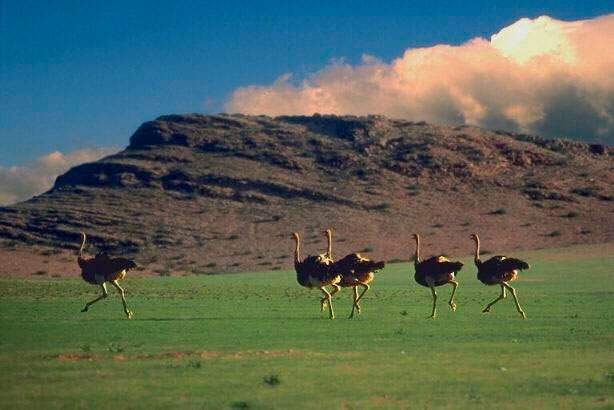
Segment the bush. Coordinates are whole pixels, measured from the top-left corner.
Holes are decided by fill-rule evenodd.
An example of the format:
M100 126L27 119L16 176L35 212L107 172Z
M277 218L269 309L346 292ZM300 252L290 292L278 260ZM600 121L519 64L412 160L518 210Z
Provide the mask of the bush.
M263 379L264 382L268 385L272 387L277 386L281 382L278 375L271 375L264 378Z
M585 197L596 196L597 194L597 189L593 187L583 187L579 188L575 188L571 190L571 193L581 196Z
M561 236L561 232L557 230L556 230L554 231L553 231L547 234L546 236L551 237L557 237Z
M507 214L507 212L505 208L500 208L491 212L492 215L503 215Z

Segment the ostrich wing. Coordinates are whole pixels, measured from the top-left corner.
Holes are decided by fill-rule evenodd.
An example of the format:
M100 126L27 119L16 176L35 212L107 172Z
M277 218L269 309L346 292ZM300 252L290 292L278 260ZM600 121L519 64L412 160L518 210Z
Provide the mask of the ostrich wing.
M385 267L385 261L374 261L364 257L357 253L353 253L346 256L333 264L333 270L341 274L362 273L372 272L381 269Z
M525 270L530 268L529 264L526 262L522 260L514 258L506 258L500 261L500 267L506 271L515 270Z
M524 270L530 267L528 263L519 259L513 258L509 258L500 254L489 259L482 264L481 269L487 272L502 273L511 271L516 270Z
M452 272L457 272L461 270L463 266L463 263L450 261L446 257L439 255L441 256L434 256L430 258L423 261L416 265L417 270L425 273L431 275L435 275L444 274Z
M330 278L333 274L331 267L332 267L332 261L327 258L322 258L320 255L316 256L310 256L312 255L306 257L303 261L299 263L296 267L300 272L301 274L306 275L312 276L320 280L325 280Z
M114 258L106 257L105 261L101 259L98 265L98 269L100 273L106 276L115 274L124 270L128 270L136 268L137 266L135 262L131 260L124 258L120 257Z

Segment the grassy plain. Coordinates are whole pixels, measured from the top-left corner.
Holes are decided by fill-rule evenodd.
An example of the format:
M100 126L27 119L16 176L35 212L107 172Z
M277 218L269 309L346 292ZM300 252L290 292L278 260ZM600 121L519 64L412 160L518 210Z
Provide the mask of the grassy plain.
M331 322L319 309L317 292L299 288L291 271L181 277L127 278L123 283L135 318L125 321L119 298L111 288L112 297L93 306L88 313L79 313L85 301L97 296L97 289L77 279L43 278L0 278L0 408L285 408L529 408L614 408L614 248L612 244L523 253L533 266L514 283L529 319L522 321L509 298L495 305L491 313L481 314L482 307L497 296L499 288L480 285L470 260L459 276L458 310L452 313L446 304L450 289L440 288L439 319L430 321L430 292L413 282L413 268L407 263L393 264L380 274L363 302L363 314L352 320L346 319L351 307L349 290L343 290L334 301L337 319Z

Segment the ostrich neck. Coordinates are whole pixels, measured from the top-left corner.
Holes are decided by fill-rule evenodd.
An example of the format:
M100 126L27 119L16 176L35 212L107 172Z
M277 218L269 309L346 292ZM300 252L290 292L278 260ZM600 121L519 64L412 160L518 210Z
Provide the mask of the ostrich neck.
M332 259L332 235L329 231L327 234L327 257L330 259Z
M415 259L415 263L419 263L420 261L420 238L418 237L416 237L416 242Z
M294 258L295 264L301 263L300 262L300 240L297 236L297 238L295 238L295 247Z
M86 240L86 236L83 232L82 234L82 242L81 246L79 250L79 257L82 257L83 253L83 251L85 244Z
M474 259L475 261L479 261L480 260L479 256L480 248L480 243L479 238L476 238L475 241L476 246L475 247L475 254Z

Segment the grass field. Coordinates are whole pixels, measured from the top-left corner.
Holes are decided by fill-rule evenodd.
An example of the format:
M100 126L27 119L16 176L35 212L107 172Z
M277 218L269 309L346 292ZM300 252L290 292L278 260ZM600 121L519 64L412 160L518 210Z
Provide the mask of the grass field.
M88 313L79 313L85 301L97 296L98 290L78 279L0 279L0 408L102 407L107 408L324 408L614 408L614 245L600 245L518 254L531 262L533 267L514 283L529 319L522 321L509 297L493 307L492 313L481 314L482 307L498 295L498 287L485 287L477 281L473 265L469 263L459 275L458 310L453 314L446 304L450 289L440 288L439 319L430 321L430 292L413 282L413 267L406 263L392 265L379 275L363 303L363 315L350 321L346 319L351 307L349 290L343 290L334 301L337 319L331 322L318 308L319 293L296 285L294 272L178 277L128 278L123 282L134 319L124 319L119 298L111 288L112 297L93 306Z

